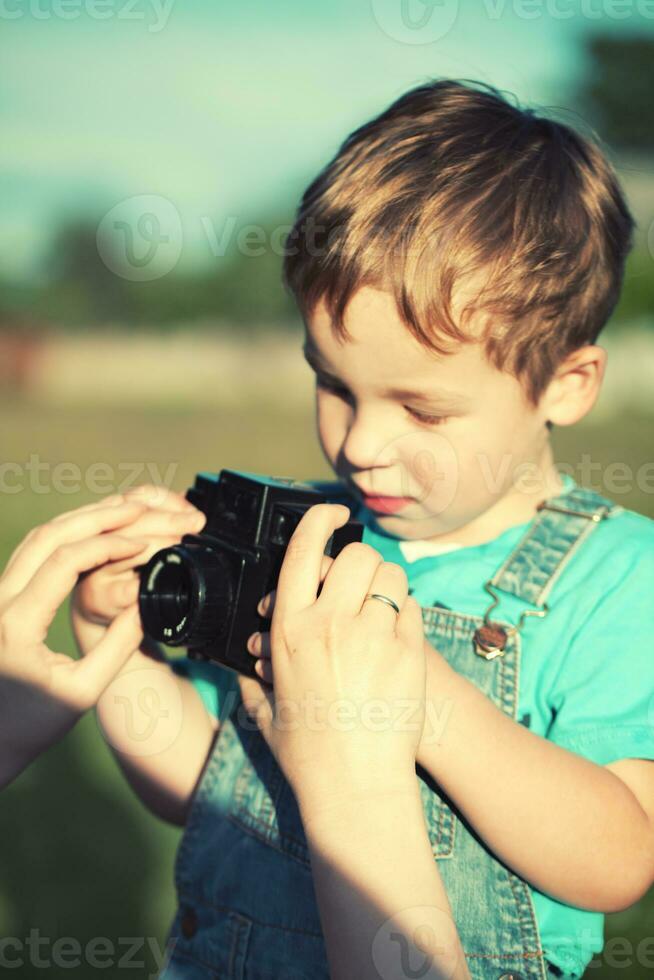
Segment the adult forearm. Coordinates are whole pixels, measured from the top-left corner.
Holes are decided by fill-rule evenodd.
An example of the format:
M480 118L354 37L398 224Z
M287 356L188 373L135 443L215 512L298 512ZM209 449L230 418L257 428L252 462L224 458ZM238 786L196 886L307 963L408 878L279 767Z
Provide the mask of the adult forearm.
M379 980L379 976L405 976L420 963L420 975L465 980L470 977L445 890L432 854L416 784L400 789L345 798L340 786L340 799L326 806L305 801L300 804L310 854L317 900L327 948L332 980L348 980L355 976L361 980Z
M472 683L452 669L430 646L427 652L427 697L432 709L426 717L440 720L440 727L426 724L417 760L442 787L478 833L501 860L537 888L568 904L606 912L624 909L639 898L654 864L654 847L650 822L630 789L612 772L531 732L504 713Z
M0 789L4 788L15 780L39 754L47 746L40 746L34 745L31 751L27 751L24 747L16 747L11 741L4 741L0 746Z
M36 691L27 692L22 684L11 677L3 676L0 680L0 771L0 789L6 787L15 779L43 752L63 735L47 724L50 704L47 694ZM36 716L44 719L40 726L28 723L25 718L31 718L30 707L41 713Z

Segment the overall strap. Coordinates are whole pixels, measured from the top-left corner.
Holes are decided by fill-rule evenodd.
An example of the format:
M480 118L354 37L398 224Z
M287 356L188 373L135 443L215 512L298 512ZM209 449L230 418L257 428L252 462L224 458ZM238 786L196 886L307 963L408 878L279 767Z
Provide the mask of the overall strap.
M566 493L547 499L537 506L538 512L529 529L506 560L493 576L488 585L537 606L543 606L552 588L570 559L582 543L603 519L622 510L619 506L591 490L576 487Z

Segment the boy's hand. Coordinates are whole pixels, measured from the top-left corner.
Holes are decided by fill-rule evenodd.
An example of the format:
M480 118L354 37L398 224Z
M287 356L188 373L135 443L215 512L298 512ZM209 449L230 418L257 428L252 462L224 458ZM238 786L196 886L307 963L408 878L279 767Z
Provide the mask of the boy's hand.
M74 592L72 613L75 631L82 653L86 653L92 641L102 634L99 628L105 628L126 608L137 601L139 588L138 566L145 564L154 553L161 549L178 543L185 534L200 532L206 521L205 515L179 494L161 487L146 485L134 489L125 494L125 499L141 506L140 512L122 530L122 536L141 541L139 553L108 562L100 568L82 576Z
M316 504L303 515L287 547L277 586L270 635L270 680L274 670L274 691L252 678L238 676L245 707L253 716L299 798L317 806L333 800L335 784L343 796L362 794L372 789L415 788L415 756L424 721L425 669L422 619L419 605L409 596L406 575L400 566L382 561L380 554L364 543L351 543L336 558L325 563L323 552L332 531L347 520L348 509L340 505ZM366 592L380 592L393 598L400 607L400 614L373 600L365 601Z
M142 634L135 604L128 605L85 661L76 661L62 653L52 652L46 645L47 632L56 612L75 584L79 574L110 561L138 561L143 543L123 537L122 529L145 511L145 505L115 497L63 515L29 533L12 555L0 580L0 710L2 717L2 740L0 744L0 785L5 785L41 751L64 734L85 710L92 706L140 642Z

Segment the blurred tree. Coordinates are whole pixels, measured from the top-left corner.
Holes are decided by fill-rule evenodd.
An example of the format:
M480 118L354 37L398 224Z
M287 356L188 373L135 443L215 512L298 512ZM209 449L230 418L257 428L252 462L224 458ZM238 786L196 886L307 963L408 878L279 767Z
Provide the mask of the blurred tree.
M622 37L607 35L595 35L587 40L588 70L580 86L579 101L592 120L602 139L620 149L650 152L654 151L654 127L647 122L650 118L652 93L654 89L654 39L640 36Z
M256 226L256 243L247 237L247 224L236 229L224 254L214 256L210 265L184 272L175 269L150 281L138 282L112 271L99 253L96 238L97 223L87 218L58 228L44 262L44 286L34 287L28 307L45 319L68 327L110 324L114 327L135 325L159 327L213 318L242 331L251 325L276 326L299 323L295 306L281 284L282 244L281 231L288 226L288 220L270 220ZM7 309L15 307L9 290L5 295ZM121 257L117 254L112 268L119 269ZM21 305L25 305L25 297L21 295Z
M77 219L69 224L61 226L55 233L46 257L43 270L46 284L42 291L38 305L43 314L55 319L63 317L65 322L88 322L119 319L129 315L131 305L126 280L113 274L99 255L96 239L96 224L84 219Z

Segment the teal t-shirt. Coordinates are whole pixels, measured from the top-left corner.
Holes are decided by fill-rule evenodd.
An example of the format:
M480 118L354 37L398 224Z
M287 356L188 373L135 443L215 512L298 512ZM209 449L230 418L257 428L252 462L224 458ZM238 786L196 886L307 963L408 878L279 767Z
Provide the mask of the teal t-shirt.
M654 759L654 659L651 652L654 624L654 521L634 512L620 509L607 520L601 521L569 561L547 599L550 610L545 619L528 618L522 627L518 718L534 732L600 765L623 758ZM363 541L377 549L384 559L404 567L412 594L423 607L438 605L466 614L481 616L491 602L483 584L497 571L531 523L512 526L485 544L465 547L399 539L383 532L366 506L344 496L344 488L336 481L309 481L327 493L328 499L350 505L353 518L364 523ZM566 905L531 888L542 944L548 958L570 976L580 977L591 958L603 948L603 915ZM237 690L236 675L216 665L183 660L174 663L174 670L191 678L209 711L218 717L234 697L227 692ZM501 592L501 604L494 612L497 618L516 625L525 603ZM570 476L561 476L567 491L575 485Z

